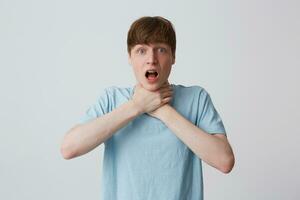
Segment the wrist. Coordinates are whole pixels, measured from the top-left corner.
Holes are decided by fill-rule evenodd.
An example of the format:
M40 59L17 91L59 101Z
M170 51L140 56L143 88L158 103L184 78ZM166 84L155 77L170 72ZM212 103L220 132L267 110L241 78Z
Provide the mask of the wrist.
M167 120L168 120L173 113L174 112L174 108L168 104L166 104L163 109L163 112L160 113L159 119L165 122Z
M141 107L142 106L139 106L134 100L130 100L127 102L129 106L130 106L133 111L137 116L143 114L144 113Z

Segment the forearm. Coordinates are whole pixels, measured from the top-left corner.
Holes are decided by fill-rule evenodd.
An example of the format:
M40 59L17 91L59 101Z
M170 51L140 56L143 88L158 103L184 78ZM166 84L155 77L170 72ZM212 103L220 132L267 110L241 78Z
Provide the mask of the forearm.
M76 157L84 154L90 151L105 141L109 138L118 130L123 127L136 117L141 114L136 108L133 102L130 100L112 111L104 115L86 123L81 125L78 125L69 130L65 136L61 147L61 151L64 158L68 159Z
M186 119L175 110L171 107L169 107L165 114L161 115L161 119L172 132L181 140L200 158L208 164L220 170L225 173L231 170L233 162L233 153L231 148L228 142L224 140L214 136L202 130Z

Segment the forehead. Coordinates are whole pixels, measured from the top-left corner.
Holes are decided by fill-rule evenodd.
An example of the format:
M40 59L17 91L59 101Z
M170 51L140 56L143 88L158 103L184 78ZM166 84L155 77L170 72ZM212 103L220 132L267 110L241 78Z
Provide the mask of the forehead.
M151 43L147 44L137 44L132 48L135 49L133 48L146 47L153 47L151 48L159 47L163 47L170 48L170 46L168 44L164 43Z

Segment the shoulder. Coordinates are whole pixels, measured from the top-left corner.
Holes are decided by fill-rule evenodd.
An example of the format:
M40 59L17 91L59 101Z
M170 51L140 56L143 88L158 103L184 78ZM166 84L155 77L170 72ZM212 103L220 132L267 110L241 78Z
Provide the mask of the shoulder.
M103 97L107 98L107 100L111 102L115 102L117 105L119 101L121 103L123 102L130 99L132 94L133 88L131 87L125 87L113 86L109 86L105 88L104 88L100 93L99 97L103 98Z
M189 95L205 97L210 95L209 94L207 90L203 87L198 85L190 85L192 86L180 85L181 84L177 85L173 84L173 88L174 86L176 91L181 93L185 95Z
M109 86L105 88L99 93L103 93L102 94L104 93L110 96L116 95L119 94L126 94L130 93L131 89L131 87L125 87L113 86Z

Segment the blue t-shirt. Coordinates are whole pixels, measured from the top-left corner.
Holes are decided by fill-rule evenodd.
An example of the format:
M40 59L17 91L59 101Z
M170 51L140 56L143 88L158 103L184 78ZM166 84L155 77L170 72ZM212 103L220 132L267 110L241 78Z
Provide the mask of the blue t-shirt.
M103 163L102 188L102 200L108 200L203 200L203 195L202 164L201 159L194 154L163 122L158 119L147 114L142 114L117 131L115 134L104 142L105 145ZM199 86L187 86L171 84L173 87L173 97L170 105L178 111L181 115L206 132L211 134L214 133L226 134L223 123L216 109L215 109L209 94L205 89ZM117 107L131 99L134 91L134 87L122 88L113 86L105 89L99 96L96 102L88 108L84 116L80 119L80 123L83 123L110 112Z

